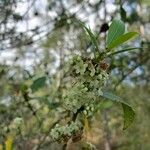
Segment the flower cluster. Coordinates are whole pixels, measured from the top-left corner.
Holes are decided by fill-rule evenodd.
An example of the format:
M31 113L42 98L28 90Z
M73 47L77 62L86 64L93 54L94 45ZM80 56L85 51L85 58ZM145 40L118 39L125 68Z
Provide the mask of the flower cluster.
M50 134L52 138L54 141L58 141L62 142L66 141L72 137L75 136L76 133L80 131L82 126L81 125L79 122L73 122L73 121L69 124L67 124L63 126L58 124L56 124L54 128L51 130Z
M84 115L86 115L88 117L92 117L95 110L94 104L86 104L84 110L83 111Z
M9 133L8 132L8 131L12 134L17 134L19 130L20 131L23 132L23 127L24 123L23 118L19 117L15 117L17 118L13 118L15 119L11 121L13 122L9 122L11 123L7 126L3 126L5 125L0 126L2 130L1 131L0 133L5 134Z
M66 89L63 95L63 102L64 108L75 113L76 113L78 109L80 109L83 105L83 107L87 105L88 104L93 104L96 99L103 94L102 92L102 88L105 86L108 79L108 75L105 70L101 68L100 62L98 62L93 59L85 58L80 57L82 56L77 56L75 57L74 57L70 64L70 72L69 76L73 77L72 78L72 84L66 88Z
M74 86L67 91L64 97L64 101L63 102L64 108L68 110L74 112L72 113L76 113L78 109L79 109L88 102L89 102L89 100L93 101L95 97L94 96L91 92L88 92L88 88L82 83L77 82L79 83L74 84Z
M23 122L23 119L19 117L16 117L10 125L9 127L11 131L12 130L17 129L22 126Z
M83 113L88 117L92 117L95 111L95 107L94 106L99 98L103 93L102 94L102 89L106 84L107 79L108 81L108 74L107 74L105 69L102 68L100 64L97 60L88 58L84 58L80 56L76 56L66 65L65 76L62 83L63 88L62 93L62 104L65 110L69 112L75 116L81 113L82 114ZM71 138L76 139L74 135L83 131L81 127L77 122L79 118L76 117L76 118L75 122L72 122L64 126L60 125L57 124L51 131L51 137L52 137L54 141L66 141Z

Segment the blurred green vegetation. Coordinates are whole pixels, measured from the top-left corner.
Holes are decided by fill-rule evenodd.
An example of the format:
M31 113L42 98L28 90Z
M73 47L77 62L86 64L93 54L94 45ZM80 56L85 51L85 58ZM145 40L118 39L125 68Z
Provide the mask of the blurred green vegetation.
M71 114L67 114L62 108L62 93L70 79L66 73L68 60L77 54L86 57L93 57L93 49L91 40L82 27L76 21L82 21L93 32L98 43L98 48L103 55L106 47L106 36L109 25L114 18L121 19L125 22L126 31L138 32L140 36L134 40L123 44L113 49L108 57L104 60L103 65L108 64L107 72L110 76L106 87L132 106L135 111L136 115L134 122L127 130L123 130L123 113L120 104L114 103L105 100L101 97L101 102L97 107L97 111L93 117L83 119L84 125L84 131L81 138L81 132L76 135L74 144L69 141L66 149L71 150L86 150L90 149L111 150L150 150L150 132L149 128L150 122L149 118L150 114L150 55L149 51L150 47L150 4L149 0L92 0L51 0L39 1L33 0L29 1L5 0L1 0L0 3L0 67L0 149L11 150L55 150L64 149L64 144L51 141L50 130L61 120L62 125L68 122ZM115 54L119 51L137 47L136 49L122 53Z

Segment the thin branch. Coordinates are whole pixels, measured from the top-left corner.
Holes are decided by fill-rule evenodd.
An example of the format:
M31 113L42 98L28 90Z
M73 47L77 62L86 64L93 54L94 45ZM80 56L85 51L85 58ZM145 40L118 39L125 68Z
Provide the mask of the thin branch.
M136 65L131 69L130 69L128 73L124 74L122 77L115 86L114 89L116 89L128 76L140 66L144 63L149 59L149 56L148 56L142 60L141 61L140 63Z

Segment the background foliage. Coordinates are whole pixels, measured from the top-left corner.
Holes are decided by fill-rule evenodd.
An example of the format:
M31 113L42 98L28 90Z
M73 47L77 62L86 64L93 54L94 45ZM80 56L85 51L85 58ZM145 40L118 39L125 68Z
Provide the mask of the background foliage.
M149 51L150 45L150 23L150 4L148 0L53 0L0 0L0 80L0 148L24 150L33 149L62 149L65 145L52 142L50 135L51 128L53 128L58 121L65 117L61 109L62 103L60 102L62 89L66 82L64 80L66 65L69 59L76 54L86 57L93 56L93 49L99 49L102 54L107 46L108 55L103 64L109 64L107 71L111 77L107 82L107 88L128 103L134 108L136 115L135 121L127 130L123 131L123 113L118 104L103 100L98 107L98 111L91 120L84 120L84 126L85 130L83 139L69 145L69 149L93 149L95 148L105 150L124 150L128 149L135 150L150 150L150 145L149 141L150 135L149 131L150 97L150 90L149 86L150 82L150 55ZM134 40L122 44L119 40L113 43L109 43L111 35L106 38L108 27L113 19L122 19L125 23L125 27L122 27L121 33L116 34L115 40L120 35L128 32L131 32L120 39L126 41L126 38L131 37L137 32L141 35ZM82 22L87 26L87 30L80 24L75 22ZM68 117L62 120L64 123L68 121Z

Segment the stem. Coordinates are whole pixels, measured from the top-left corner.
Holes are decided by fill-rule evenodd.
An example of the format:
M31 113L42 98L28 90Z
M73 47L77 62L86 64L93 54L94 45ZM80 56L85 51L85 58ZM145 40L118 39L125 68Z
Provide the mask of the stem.
M65 143L62 148L62 150L66 150L67 146L67 143Z
M143 49L142 47L136 47L134 48L129 48L121 50L108 54L106 55L109 57L110 57L117 54L129 51L135 50L138 49L136 50Z

